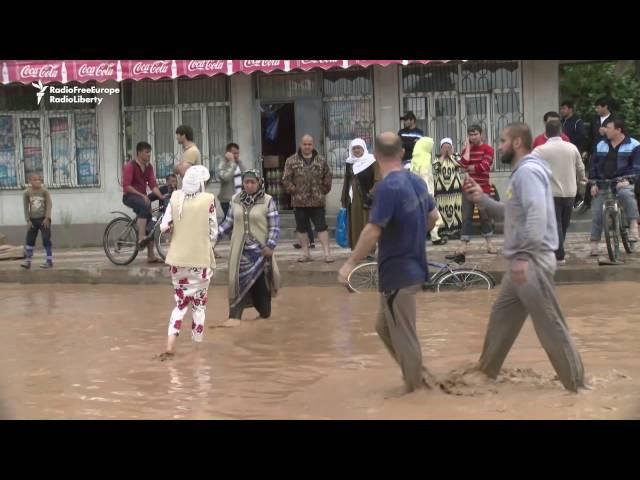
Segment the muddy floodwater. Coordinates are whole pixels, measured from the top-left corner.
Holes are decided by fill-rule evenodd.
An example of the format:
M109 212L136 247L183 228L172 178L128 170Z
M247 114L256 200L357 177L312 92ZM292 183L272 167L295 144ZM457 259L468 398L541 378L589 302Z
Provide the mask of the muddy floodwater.
M350 294L342 288L303 287L283 289L273 305L272 319L246 322L234 329L206 329L204 342L196 348L191 342L187 316L175 358L163 363L153 358L163 350L172 302L170 286L48 285L4 285L0 286L0 399L9 417L23 419L570 419L607 419L640 418L640 285L634 282L558 287L559 298L584 362L587 380L593 389L577 394L567 393L560 385L528 319L497 380L477 385L460 383L452 396L439 391L399 396L403 385L399 371L373 330L378 302L376 294ZM425 363L436 376L446 380L479 357L494 292L432 294L427 291L418 295L418 329ZM224 318L227 312L225 288L211 287L206 327ZM245 319L255 318L255 310L246 310Z

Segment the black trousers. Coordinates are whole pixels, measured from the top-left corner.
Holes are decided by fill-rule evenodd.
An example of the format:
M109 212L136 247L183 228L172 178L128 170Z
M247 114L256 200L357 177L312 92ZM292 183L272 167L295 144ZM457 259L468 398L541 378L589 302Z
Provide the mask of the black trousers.
M565 256L564 245L567 230L571 220L574 202L574 198L554 197L554 201L559 242L559 246L555 253L557 260L564 260Z
M30 221L32 225L29 229L27 233L26 240L26 245L30 247L34 247L37 239L38 232L41 232L42 236L42 243L45 248L50 248L52 244L51 243L51 225L49 228L45 228L43 225L44 218L31 218Z
M234 319L241 319L244 308L254 307L262 318L269 318L271 314L271 294L268 287L264 271L258 278L250 290L246 293L244 298L234 307L229 310L229 318Z

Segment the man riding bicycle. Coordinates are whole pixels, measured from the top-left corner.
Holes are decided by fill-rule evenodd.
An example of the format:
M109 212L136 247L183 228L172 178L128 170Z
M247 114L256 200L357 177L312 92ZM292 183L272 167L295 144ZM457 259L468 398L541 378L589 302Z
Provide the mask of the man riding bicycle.
M624 135L624 120L619 117L613 117L605 127L607 140L603 140L598 143L591 161L590 170L592 205L591 256L598 256L598 250L603 228L603 206L606 194L602 190L607 188L607 183L599 180L615 180L609 185L622 207L629 221L629 236L631 242L638 242L638 225L639 211L634 192L634 183L638 181L637 176L640 172L640 141Z
M158 263L162 261L155 256L153 243L146 239L146 229L147 223L151 218L151 199L146 195L148 185L158 199L164 199L165 195L159 189L152 165L150 164L151 146L148 142L139 142L136 147L136 158L129 161L123 167L123 203L128 207L133 209L137 216L138 240L138 249L142 250L146 245L148 249L148 263Z

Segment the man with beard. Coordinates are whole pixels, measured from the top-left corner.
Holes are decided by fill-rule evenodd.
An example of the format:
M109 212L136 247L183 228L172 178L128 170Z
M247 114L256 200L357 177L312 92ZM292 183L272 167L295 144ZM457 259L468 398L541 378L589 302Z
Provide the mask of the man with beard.
M570 335L566 322L555 295L553 279L556 268L555 250L558 246L558 235L550 179L551 171L544 160L531 154L532 138L530 128L524 123L514 123L503 129L500 138L500 150L503 162L511 164L513 170L503 204L492 200L474 180L468 177L463 188L470 199L486 209L491 217L504 219L504 255L510 262L511 266L502 282L502 288L492 308L482 353L476 368L482 374L495 380L528 315L532 318L536 333L564 387L573 392L585 387L583 364Z

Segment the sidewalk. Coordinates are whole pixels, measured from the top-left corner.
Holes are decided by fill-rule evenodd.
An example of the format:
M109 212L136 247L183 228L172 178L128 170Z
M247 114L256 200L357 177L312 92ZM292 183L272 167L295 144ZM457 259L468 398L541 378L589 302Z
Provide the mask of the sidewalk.
M167 284L170 274L164 264L150 265L146 263L146 252L141 252L130 265L122 267L111 264L101 248L65 249L54 250L54 269L42 270L38 268L44 257L44 250L38 244L35 249L32 270L26 271L20 267L21 260L0 260L0 282L25 283L149 284ZM556 274L556 283L586 283L610 281L640 281L640 253L628 257L624 265L610 266L599 266L596 258L589 257L588 233L569 233L565 246L567 253L567 264L560 266ZM276 254L284 285L291 286L301 285L325 286L336 285L337 271L351 252L332 243L332 256L337 260L332 264L324 264L321 246L318 242L315 249L311 250L314 262L301 264L296 261L301 251L293 248L293 241L282 241L276 250ZM475 266L492 274L496 281L500 281L508 264L501 255L487 255L482 238L474 238L467 254L466 266ZM214 285L226 285L227 278L228 241L224 241L215 249L223 257L217 260L217 271ZM458 242L453 241L443 246L428 245L428 258L432 261L446 263L444 256L454 251ZM494 242L500 251L503 241L502 236L496 236ZM602 242L601 247L602 258L606 257L606 248Z

